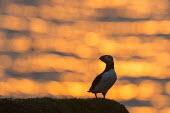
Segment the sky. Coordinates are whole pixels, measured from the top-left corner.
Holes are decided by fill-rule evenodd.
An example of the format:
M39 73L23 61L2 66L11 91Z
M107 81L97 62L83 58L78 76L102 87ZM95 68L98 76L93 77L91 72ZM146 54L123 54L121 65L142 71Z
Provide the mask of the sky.
M87 92L94 78L104 70L105 64L98 59L103 55L113 55L115 64L115 70L118 76L117 83L108 91L107 98L121 102L127 106L131 113L140 113L145 111L145 113L170 113L170 71L170 45L170 5L170 0L143 0L141 1L133 0L62 0L0 0L0 73L0 97L12 97L21 98L47 96L59 98L73 97L82 98L92 98L95 96Z

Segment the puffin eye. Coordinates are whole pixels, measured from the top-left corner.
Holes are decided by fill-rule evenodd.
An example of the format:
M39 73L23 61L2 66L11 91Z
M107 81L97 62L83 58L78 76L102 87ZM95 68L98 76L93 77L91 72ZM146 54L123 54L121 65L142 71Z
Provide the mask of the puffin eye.
M108 59L112 59L112 57L110 56L108 56Z

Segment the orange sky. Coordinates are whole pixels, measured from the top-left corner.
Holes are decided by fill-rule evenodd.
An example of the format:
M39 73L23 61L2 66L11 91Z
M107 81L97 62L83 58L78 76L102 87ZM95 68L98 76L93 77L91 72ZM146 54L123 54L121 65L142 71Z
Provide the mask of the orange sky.
M121 101L126 101L136 99L140 101L148 101L153 107L142 107L147 112L153 111L151 113L157 112L157 108L163 108L158 112L165 113L169 113L170 109L168 105L169 104L170 84L169 80L170 78L170 64L169 60L170 56L170 39L169 41L170 27L169 6L170 2L167 0L153 0L155 1L145 0L140 1L134 0L81 0L67 0L69 1L61 0L40 0L34 1L0 0L0 22L0 80L0 96L7 97L31 97L52 95L59 97L93 97L93 95L86 92L95 76L101 73L105 66L98 58L104 54L111 54L114 58L116 71L118 76L118 80L114 87L109 92L107 96L109 98ZM140 113L139 108L137 107L132 107L131 112ZM158 102L162 104L154 104Z

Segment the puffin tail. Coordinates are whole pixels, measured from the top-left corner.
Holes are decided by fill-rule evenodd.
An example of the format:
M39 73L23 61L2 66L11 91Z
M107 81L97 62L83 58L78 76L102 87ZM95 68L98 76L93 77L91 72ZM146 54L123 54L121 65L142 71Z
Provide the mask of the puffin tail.
M94 87L92 85L89 90L89 91L86 92L93 92L94 91Z

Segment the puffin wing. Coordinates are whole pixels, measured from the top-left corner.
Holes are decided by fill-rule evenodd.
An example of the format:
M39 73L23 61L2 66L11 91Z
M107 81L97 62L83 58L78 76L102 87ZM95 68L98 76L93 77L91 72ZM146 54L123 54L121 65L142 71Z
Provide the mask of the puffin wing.
M97 76L96 77L93 81L91 86L88 92L92 92L90 91L94 90L95 86L99 83L102 77L102 74L101 74Z

